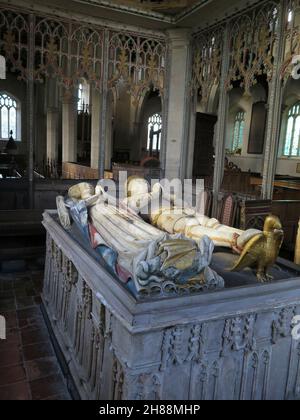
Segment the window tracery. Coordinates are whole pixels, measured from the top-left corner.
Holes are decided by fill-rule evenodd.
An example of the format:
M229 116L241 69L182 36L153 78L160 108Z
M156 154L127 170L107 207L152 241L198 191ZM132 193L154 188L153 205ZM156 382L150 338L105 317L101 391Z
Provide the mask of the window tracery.
M285 138L284 148L283 155L287 157L296 156L300 156L300 102L295 103L289 110L288 115L287 126Z
M161 114L155 114L148 118L148 135L147 150L153 152L159 152L161 148L161 144L162 122L162 118Z
M15 138L17 137L17 100L13 97L5 92L0 92L0 138L3 140L8 140L11 135Z

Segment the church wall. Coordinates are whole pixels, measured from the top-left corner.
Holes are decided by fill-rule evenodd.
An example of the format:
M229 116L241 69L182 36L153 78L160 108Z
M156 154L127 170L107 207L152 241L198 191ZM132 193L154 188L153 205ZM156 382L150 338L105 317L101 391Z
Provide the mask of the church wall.
M252 97L244 97L242 89L234 89L229 93L230 101L227 129L226 148L230 149L234 124L234 120L236 113L240 110L245 111L245 126L242 151L241 155L228 155L229 159L243 171L247 172L249 171L261 174L263 166L263 155L252 155L247 153L251 122L252 105L257 102L266 100L266 94L263 90L263 86L255 86L251 91ZM300 88L299 81L289 79L286 86L283 101L283 108L281 129L279 150L277 162L276 174L300 177L300 175L297 171L297 166L300 162L300 158L288 158L282 156L286 131L287 120L287 116L289 108L300 99Z
M240 88L233 89L229 94L229 108L227 125L226 136L226 149L230 150L232 139L235 119L237 112L241 111L245 112L245 124L241 154L237 155L228 154L229 160L238 166L241 170L246 172L250 171L256 173L261 173L262 169L263 161L262 155L254 155L248 153L248 147L251 123L252 111L252 107L255 102L266 101L266 93L262 85L256 85L251 90L251 96L245 96L243 90Z
M294 104L300 100L300 81L289 78L285 85L283 98L282 111L282 121L280 135L280 140L278 157L277 162L277 168L276 173L282 175L290 175L300 177L300 175L297 171L297 166L300 162L300 158L294 157L287 158L283 156L283 151L286 134L288 115L289 110Z
M298 173L297 171L297 166L299 162L300 164L300 159L294 158L296 159L286 158L279 158L277 162L277 166L276 173L278 175L283 175L296 177L300 177L299 171Z
M254 156L253 157L247 156L230 156L229 160L239 167L244 173L249 171L261 174L262 170L263 162L263 158L261 155L260 157ZM299 162L300 164L300 159L296 158L286 158L282 157L277 159L277 165L276 174L279 175L289 176L296 177L300 177L300 175L297 171L297 166Z

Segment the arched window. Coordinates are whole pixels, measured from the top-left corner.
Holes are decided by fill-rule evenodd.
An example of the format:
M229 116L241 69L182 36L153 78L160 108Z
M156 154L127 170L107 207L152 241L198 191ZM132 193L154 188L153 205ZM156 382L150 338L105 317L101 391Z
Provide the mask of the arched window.
M82 111L87 112L89 111L90 99L90 85L84 80L79 84L78 89L78 111Z
M10 132L12 131L12 134L15 139L18 139L19 128L18 123L18 117L17 113L18 109L17 101L15 98L4 92L0 92L0 136L2 140L8 140L10 136Z
M284 156L300 156L300 147L299 143L300 139L300 102L298 102L289 109L288 115L286 135L285 137L284 152L283 151Z
M235 117L233 133L232 140L232 152L236 152L240 149L242 148L243 143L243 139L245 124L245 112L243 111L239 111L236 115Z
M147 150L150 151L160 151L161 145L162 120L162 116L159 114L153 114L148 120L148 135Z

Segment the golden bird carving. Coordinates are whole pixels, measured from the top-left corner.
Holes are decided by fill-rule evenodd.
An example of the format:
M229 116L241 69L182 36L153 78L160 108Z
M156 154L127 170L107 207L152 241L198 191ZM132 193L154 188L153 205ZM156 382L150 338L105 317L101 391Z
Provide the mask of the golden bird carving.
M240 257L234 266L230 271L241 271L246 268L256 268L257 272L256 275L259 281L263 283L273 279L268 274L268 269L274 265L278 257L283 241L284 235L281 222L277 216L271 215L265 219L263 232L253 237L246 245Z

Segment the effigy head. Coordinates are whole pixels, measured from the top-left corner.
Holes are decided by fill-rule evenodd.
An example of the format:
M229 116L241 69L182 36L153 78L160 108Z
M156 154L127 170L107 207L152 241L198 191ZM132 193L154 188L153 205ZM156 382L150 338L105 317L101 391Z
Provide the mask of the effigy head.
M134 176L130 177L129 177L127 181L126 186L127 197L130 197L140 195L144 195L149 193L149 184L146 179L140 177Z
M71 187L68 192L68 196L72 199L77 200L86 200L91 197L95 194L95 189L92 184L86 183L80 183Z

